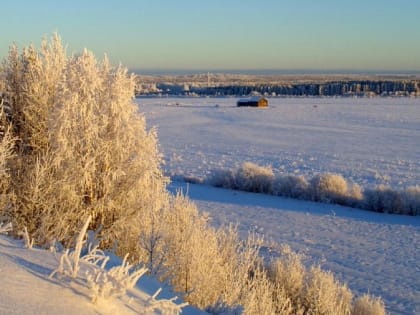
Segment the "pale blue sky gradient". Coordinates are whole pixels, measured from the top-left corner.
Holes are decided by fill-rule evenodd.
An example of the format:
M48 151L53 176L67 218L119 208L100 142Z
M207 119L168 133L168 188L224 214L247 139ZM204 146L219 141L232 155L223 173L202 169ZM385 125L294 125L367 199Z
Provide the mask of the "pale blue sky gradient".
M1 1L2 16L0 20L0 57L5 57L11 43L16 42L20 48L31 43L38 45L43 37L57 30L68 47L68 53L78 52L85 46L100 57L106 52L113 63L120 62L132 69L147 70L156 69L291 69L339 70L420 71L420 0L217 0L26 0Z

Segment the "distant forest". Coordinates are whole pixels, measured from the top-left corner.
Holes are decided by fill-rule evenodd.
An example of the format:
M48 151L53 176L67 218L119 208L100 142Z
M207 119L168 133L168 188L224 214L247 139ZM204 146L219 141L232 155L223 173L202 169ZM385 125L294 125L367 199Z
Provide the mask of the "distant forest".
M367 78L356 78L317 76L276 76L268 76L214 75L204 75L178 76L157 76L137 77L136 95L138 95L218 96L243 96L254 95L277 96L356 96L364 97L379 96L420 96L420 81L419 77L409 78L405 77L401 78L397 76L388 78L375 77Z

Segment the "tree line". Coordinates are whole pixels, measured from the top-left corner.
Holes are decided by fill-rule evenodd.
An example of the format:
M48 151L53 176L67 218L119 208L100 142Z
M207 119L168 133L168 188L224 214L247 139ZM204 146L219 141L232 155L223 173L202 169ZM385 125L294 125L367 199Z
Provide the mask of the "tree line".
M184 84L176 84L160 83L154 84L154 89L137 89L136 94L141 95L167 94L172 95L187 95L210 96L242 96L254 94L259 94L269 96L350 96L420 96L420 80L357 80L341 81L298 83L254 84L228 84L209 86L199 86Z

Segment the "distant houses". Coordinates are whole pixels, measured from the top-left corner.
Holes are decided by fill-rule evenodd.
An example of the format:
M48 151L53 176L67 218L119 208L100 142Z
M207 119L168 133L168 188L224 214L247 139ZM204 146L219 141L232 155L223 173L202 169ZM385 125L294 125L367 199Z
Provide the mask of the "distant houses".
M261 96L254 96L252 97L240 99L238 100L237 105L239 107L245 106L254 107L268 107L268 100L265 98Z

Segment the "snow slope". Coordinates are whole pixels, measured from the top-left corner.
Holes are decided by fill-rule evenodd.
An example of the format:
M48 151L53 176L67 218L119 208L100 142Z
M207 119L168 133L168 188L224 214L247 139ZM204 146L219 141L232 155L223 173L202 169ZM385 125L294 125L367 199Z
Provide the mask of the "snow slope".
M277 172L310 175L335 171L365 187L384 184L399 188L411 185L420 185L420 99L400 98L349 99L289 98L269 99L270 107L266 109L244 108L235 107L236 98L138 98L140 110L145 113L149 126L156 126L166 163L165 168L168 174L205 179L214 169L237 167L246 160L262 165L272 165ZM171 189L182 188L198 205L201 210L210 213L216 227L237 221L242 234L251 229L262 234L269 245L271 240L291 245L293 249L306 254L308 263L319 263L323 268L331 270L357 294L368 292L382 297L390 314L420 314L420 218L372 213L343 207L240 192L174 182Z
M156 281L145 276L141 278L136 288L123 297L116 299L102 300L95 304L91 302L91 293L83 281L64 281L49 277L52 271L58 267L58 254L54 254L48 251L37 249L26 249L23 245L23 241L15 240L0 234L0 314L58 314L62 315L71 314L85 315L96 314L110 315L141 314L149 315L162 314L159 310L151 311L146 308L147 301L161 285ZM191 307L186 307L182 314L196 315L206 314ZM167 289L160 298L169 298L173 296Z

